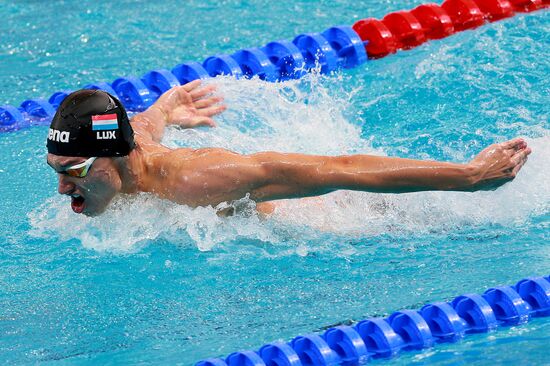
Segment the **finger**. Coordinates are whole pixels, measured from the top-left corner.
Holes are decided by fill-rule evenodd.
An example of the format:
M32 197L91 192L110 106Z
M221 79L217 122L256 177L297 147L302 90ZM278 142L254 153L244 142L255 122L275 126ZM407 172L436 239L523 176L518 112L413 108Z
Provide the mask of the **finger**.
M214 120L208 117L204 116L196 116L198 117L193 117L190 121L190 125L193 127L205 126L210 127L216 127L216 124Z
M194 90L190 92L191 98L192 96L193 101L197 100L209 94L210 94L216 90L216 86L214 85L208 85L206 87Z
M190 92L201 84L201 80L199 79L197 79L183 85L182 86L185 91Z
M525 142L522 138L517 138L501 143L501 146L507 149L519 149L523 148L527 146Z
M527 157L529 154L527 150L528 149L526 149L518 151L511 159L511 162L515 164L514 165L519 163L527 159Z
M227 107L224 105L218 105L210 107L206 108L200 109L196 112L201 116L205 116L209 117L220 114L221 113L226 110Z
M172 88L169 92L165 93L166 94L168 99L166 100L170 100L173 95L176 99L174 102L181 104L185 104L191 102L189 90L188 92L187 88L189 87L193 87L192 82L190 83Z
M529 148L525 148L525 149L517 151L513 156L511 160L515 162L523 161L526 160L531 153L533 151Z
M522 167L523 167L527 160L527 158L526 158L523 160L512 169L511 174L512 177L515 177L518 173Z
M219 103L224 100L223 99L222 97L212 97L208 98L195 101L194 104L197 109L201 109L213 106L215 104Z

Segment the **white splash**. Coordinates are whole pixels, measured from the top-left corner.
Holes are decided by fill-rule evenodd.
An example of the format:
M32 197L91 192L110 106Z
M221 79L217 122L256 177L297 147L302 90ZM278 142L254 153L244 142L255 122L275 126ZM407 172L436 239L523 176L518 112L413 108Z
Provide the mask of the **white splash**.
M208 147L216 146L243 153L270 150L286 152L306 152L312 154L343 154L352 151L373 152L368 143L361 138L361 128L358 124L350 123L344 115L350 108L350 102L353 92L342 90L341 77L328 78L314 74L309 74L302 79L289 81L282 83L268 83L258 80L235 80L231 78L216 78L214 82L230 108L220 116L217 129L168 129L163 142L169 146Z
M213 207L192 208L156 198L146 194L139 194L135 196L118 196L105 213L96 217L89 217L74 214L71 209L69 200L53 197L28 215L32 228L29 235L37 237L48 237L55 236L64 241L74 239L80 240L84 247L101 251L132 252L137 250L143 245L153 240L164 240L176 245L196 245L199 250L211 250L214 245L242 237L248 237L267 242L276 242L280 240L267 226L261 224L254 208L255 204L246 198L234 204L240 208L240 214L227 218L220 218Z

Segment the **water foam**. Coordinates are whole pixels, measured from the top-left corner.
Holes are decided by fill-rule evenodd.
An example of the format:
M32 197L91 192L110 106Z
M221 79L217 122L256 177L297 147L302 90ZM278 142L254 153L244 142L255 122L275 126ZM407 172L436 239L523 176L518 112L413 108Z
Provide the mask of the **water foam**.
M531 216L547 213L550 205L549 166L545 164L550 156L550 134L544 129L542 136L527 140L534 150L529 161L515 180L496 191L468 193L452 192L425 192L400 195L342 191L311 199L278 201L275 213L265 220L255 213L253 202L246 198L237 203L240 212L233 217L220 218L213 207L189 208L143 194L132 197L120 196L105 214L92 218L73 214L68 201L58 197L52 198L29 214L33 236L57 237L63 240L78 239L86 248L119 252L133 252L153 241L164 241L181 246L195 246L200 250L210 250L228 243L246 240L253 243L269 243L270 247L280 248L275 255L286 253L306 254L311 243L330 235L363 238L382 234L445 231L467 226L495 223L508 225L525 223ZM329 78L313 74L304 79L282 83L266 83L259 80L238 80L219 78L214 81L231 108L218 119L218 128L188 130L169 128L164 141L168 146L207 147L221 147L244 153L272 150L333 155L355 153L384 154L381 150L372 149L368 140L361 138L361 128L347 116L354 91L342 90L341 75ZM457 150L454 155L459 158L464 152Z
M231 78L217 78L213 81L230 108L219 117L218 127L214 129L168 129L163 142L172 148L182 146L199 148L216 146L243 153L249 153L268 150L287 152L301 152L315 154L328 154L333 155L354 152L375 152L368 143L361 138L361 127L357 124L350 123L345 114L349 109L354 91L342 90L342 75L330 78L315 74L309 74L301 80L294 80L282 83L267 83L257 79L251 80L235 80Z
M133 252L152 240L164 240L176 245L196 245L199 250L211 250L215 244L241 237L251 237L264 241L278 241L278 237L260 224L260 219L252 209L229 218L219 218L214 207L192 208L156 198L146 194L139 194L135 196L118 196L105 213L97 217L89 217L74 214L71 209L69 200L53 197L28 215L32 228L30 235L37 237L47 237L56 236L63 240L79 239L84 247L102 251ZM252 206L253 201L248 200Z

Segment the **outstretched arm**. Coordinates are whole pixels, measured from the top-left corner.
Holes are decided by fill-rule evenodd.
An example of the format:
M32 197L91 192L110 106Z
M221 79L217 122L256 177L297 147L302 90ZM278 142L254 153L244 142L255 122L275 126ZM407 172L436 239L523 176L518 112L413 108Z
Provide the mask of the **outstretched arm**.
M399 193L434 190L463 191L492 190L513 179L525 163L531 151L523 139L516 139L489 146L480 153L468 164L462 164L362 155L320 158L288 155L278 159L273 182L257 189L251 195L260 200L318 195L341 189L388 193Z
M188 204L199 205L215 205L221 202L239 199L249 193L251 198L259 202L281 199L316 196L342 189L374 192L397 193L437 190L472 191L494 189L513 179L524 164L531 150L521 138L493 145L485 149L467 164L461 164L364 155L336 156L323 156L269 152L263 152L250 155L241 155L221 149L205 149L197 150L191 155L187 152L174 150L173 154L186 154L177 171L177 177L186 176L182 181L181 196L178 189L170 189L167 193L168 198ZM189 197L194 197L191 203Z
M211 95L215 90L215 86L212 85L201 87L201 80L196 80L184 85L175 87L162 94L156 102L145 111L136 115L131 119L132 125L137 135L143 134L153 139L153 141L160 142L163 136L166 125L178 125L185 128L191 128L201 126L216 126L212 117L222 112L226 109L225 105L218 104L224 99L220 97Z

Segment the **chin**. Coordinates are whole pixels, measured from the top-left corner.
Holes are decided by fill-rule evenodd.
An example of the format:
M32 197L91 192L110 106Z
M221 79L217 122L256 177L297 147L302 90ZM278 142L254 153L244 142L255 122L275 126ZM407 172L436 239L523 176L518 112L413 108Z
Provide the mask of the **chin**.
M98 216L106 211L107 207L108 206L105 206L101 208L93 207L87 207L83 210L82 214L88 217L93 217Z

